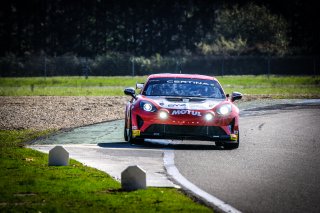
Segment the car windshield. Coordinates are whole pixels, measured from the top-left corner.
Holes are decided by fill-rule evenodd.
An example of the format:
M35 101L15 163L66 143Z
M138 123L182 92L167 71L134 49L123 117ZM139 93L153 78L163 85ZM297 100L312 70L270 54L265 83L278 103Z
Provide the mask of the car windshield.
M147 83L143 91L142 90L142 95L151 96L169 96L190 97L204 97L209 98L224 99L225 95L221 87L217 81L211 80L196 79L178 78L158 78L154 79L150 79Z

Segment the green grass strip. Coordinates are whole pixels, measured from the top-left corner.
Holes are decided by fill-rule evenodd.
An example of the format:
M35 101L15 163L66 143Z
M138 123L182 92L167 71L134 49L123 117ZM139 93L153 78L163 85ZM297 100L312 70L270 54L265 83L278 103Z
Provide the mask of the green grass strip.
M134 87L136 83L145 82L147 76L137 77L131 77L127 76L121 77L90 77L86 79L82 77L53 77L43 78L39 77L21 78L0 78L0 96L122 96L125 87ZM320 76L268 76L262 75L260 76L217 76L218 79L227 93L232 93L233 91L237 91L249 96L254 95L258 96L263 95L273 98L320 98Z
M212 210L193 201L176 189L170 188L151 188L129 192L123 191L119 183L106 174L93 168L87 167L74 160L70 160L70 166L59 167L53 166L48 167L48 155L29 149L23 147L23 143L47 134L51 131L38 132L27 130L0 130L0 169L1 173L0 186L0 212L212 212Z

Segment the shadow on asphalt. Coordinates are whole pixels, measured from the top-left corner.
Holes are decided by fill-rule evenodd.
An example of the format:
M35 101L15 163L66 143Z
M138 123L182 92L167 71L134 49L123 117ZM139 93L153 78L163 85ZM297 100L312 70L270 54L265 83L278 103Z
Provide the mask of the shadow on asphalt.
M284 104L278 104L267 106L257 107L249 109L245 109L240 112L240 117L254 116L258 116L272 114L277 114L284 110L288 111L288 110L307 109L319 109L320 107L319 103L317 102L313 102L315 103L300 103L296 104L292 103Z
M182 150L224 150L222 147L214 145L214 142L212 145L202 144L173 144L171 143L167 144L150 142L146 142L142 144L131 144L127 142L114 142L110 143L99 143L97 144L99 147L106 148L131 149L129 148L136 149L163 149Z

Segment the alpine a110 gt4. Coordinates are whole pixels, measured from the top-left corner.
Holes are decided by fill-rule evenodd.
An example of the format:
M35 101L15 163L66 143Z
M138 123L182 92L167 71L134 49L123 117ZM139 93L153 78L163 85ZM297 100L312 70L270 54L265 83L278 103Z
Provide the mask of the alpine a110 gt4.
M135 89L131 87L124 90L124 94L132 96L132 100L127 103L125 117L124 136L125 140L131 143L142 143L146 138L151 139L185 139L213 141L217 146L223 146L227 149L239 148L239 109L232 103L242 98L241 93L233 92L230 98L224 91L216 78L202 75L176 74L155 74L149 76L144 84L137 84L136 88L141 90L137 95Z

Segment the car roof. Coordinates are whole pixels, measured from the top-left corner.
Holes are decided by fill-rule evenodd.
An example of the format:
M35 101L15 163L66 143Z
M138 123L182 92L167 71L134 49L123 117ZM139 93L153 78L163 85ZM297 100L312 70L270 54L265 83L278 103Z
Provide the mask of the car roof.
M148 80L154 78L188 78L195 79L212 80L217 80L217 79L211 76L202 75L196 74L176 74L168 73L164 73L162 74L153 74L148 77Z

